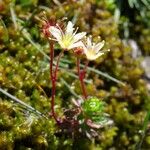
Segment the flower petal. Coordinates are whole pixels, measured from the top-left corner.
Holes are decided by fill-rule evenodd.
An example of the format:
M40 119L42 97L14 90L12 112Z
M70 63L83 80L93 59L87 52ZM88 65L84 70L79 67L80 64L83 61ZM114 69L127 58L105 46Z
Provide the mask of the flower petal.
M93 60L96 59L104 54L106 54L104 53L110 51L110 49L107 50L104 50L100 51L96 54L95 55L94 57L93 55Z
M104 46L105 42L104 40L101 42L100 42L94 46L95 52L96 50L96 53Z
M93 58L93 60L98 58L99 57L104 54L104 52L100 52L96 54Z
M49 28L50 33L59 41L62 39L62 35L60 30L57 28L52 26L52 27Z
M74 37L74 42L76 42L83 38L86 34L86 32L80 32L82 33L77 33Z
M74 43L69 46L68 49L72 49L78 47L83 47L85 45L80 41L75 43Z
M91 61L96 59L100 56L104 54L103 52L99 52L98 54L93 53L93 55L91 51L88 51L86 54L85 52L87 59Z
M87 40L87 46L89 47L93 46L92 45L91 37L88 37Z
M83 51L85 55L88 51L87 47L83 44L82 48L83 46Z
M67 34L72 35L74 30L73 26L74 26L72 22L70 20L67 25L65 34Z

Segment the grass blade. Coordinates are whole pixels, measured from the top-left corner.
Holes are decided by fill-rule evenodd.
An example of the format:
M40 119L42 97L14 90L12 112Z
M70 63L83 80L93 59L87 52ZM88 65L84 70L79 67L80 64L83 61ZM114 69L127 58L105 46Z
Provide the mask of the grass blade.
M141 148L145 135L146 131L150 118L150 109L146 114L144 121L142 130L142 134L140 142L137 144L136 149L137 150L141 150Z
M47 117L37 110L24 102L20 100L14 96L7 92L1 88L0 89L1 94L2 93L11 99L15 102L18 103L23 106L27 109L29 110L27 111L33 112L43 117L47 118Z

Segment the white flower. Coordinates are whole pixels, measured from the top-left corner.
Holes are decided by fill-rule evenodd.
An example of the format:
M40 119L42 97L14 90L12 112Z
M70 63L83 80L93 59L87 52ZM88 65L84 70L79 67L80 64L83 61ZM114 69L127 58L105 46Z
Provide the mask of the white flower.
M74 31L75 28L72 27L74 26L71 21L69 21L66 28L65 32L63 32L61 28L57 25L56 27L52 26L49 29L50 33L54 36L55 39L63 49L67 49L67 50L82 46L84 44L80 41L86 34L86 32L77 33L76 35L77 29Z
M88 37L86 43L86 47L84 44L83 49L83 50L88 60L94 60L98 58L98 57L102 55L107 51L111 51L109 49L107 50L100 51L104 45L105 41L104 40L101 42L97 43L97 44L93 42L93 44L91 38L92 37Z

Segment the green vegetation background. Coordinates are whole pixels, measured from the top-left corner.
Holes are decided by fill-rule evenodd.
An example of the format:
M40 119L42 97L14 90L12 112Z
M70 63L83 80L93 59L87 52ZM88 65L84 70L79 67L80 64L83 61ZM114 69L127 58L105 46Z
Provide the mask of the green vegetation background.
M47 56L49 53L48 44L41 33L41 21L44 11L49 18L54 18L59 19L66 17L74 22L80 31L85 31L95 37L99 36L107 42L105 48L112 50L106 55L91 63L89 66L106 73L125 83L125 86L118 84L107 78L96 73L88 71L87 79L92 79L93 83L87 83L87 89L89 94L101 98L108 104L106 110L114 122L113 126L101 129L97 138L91 140L82 135L72 135L72 137L62 133L55 124L53 119L47 119L36 114L30 112L19 104L15 103L5 95L0 92L0 150L39 150L43 149L48 150L106 150L110 149L113 150L136 149L136 146L142 141L142 145L143 149L150 149L150 138L149 129L148 127L142 140L142 133L143 122L147 112L150 108L150 100L143 76L144 72L140 66L140 58L136 59L132 59L132 50L128 43L123 41L122 39L128 40L130 38L134 39L139 45L144 56L150 55L150 31L149 24L150 10L143 5L141 11L145 12L144 18L141 14L135 4L124 4L121 0L119 4L115 1L111 0L78 0L54 1L46 0L18 0L14 1L8 0L0 0L0 87L29 105L33 107L47 116L50 110L50 96L51 86L49 76L48 60ZM74 77L76 72L75 61L71 54L68 53L64 56L66 61L62 60L59 75L59 79L57 87L56 101L57 111L60 116L63 112L63 108L72 108L71 99L76 97L71 92L66 85L70 84L77 95L81 94L78 78ZM55 50L57 56L60 50L56 47ZM72 71L73 75L68 74Z

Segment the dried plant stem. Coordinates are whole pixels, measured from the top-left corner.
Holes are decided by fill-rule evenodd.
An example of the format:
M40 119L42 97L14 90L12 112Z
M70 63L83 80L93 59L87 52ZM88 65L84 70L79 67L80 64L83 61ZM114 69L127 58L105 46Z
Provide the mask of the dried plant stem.
M87 100L88 95L87 97L87 94L85 86L84 81L86 70L88 63L88 61L86 64L84 69L82 71L80 68L80 60L81 59L77 58L77 64L78 74L81 86L82 92L85 100L86 98Z

